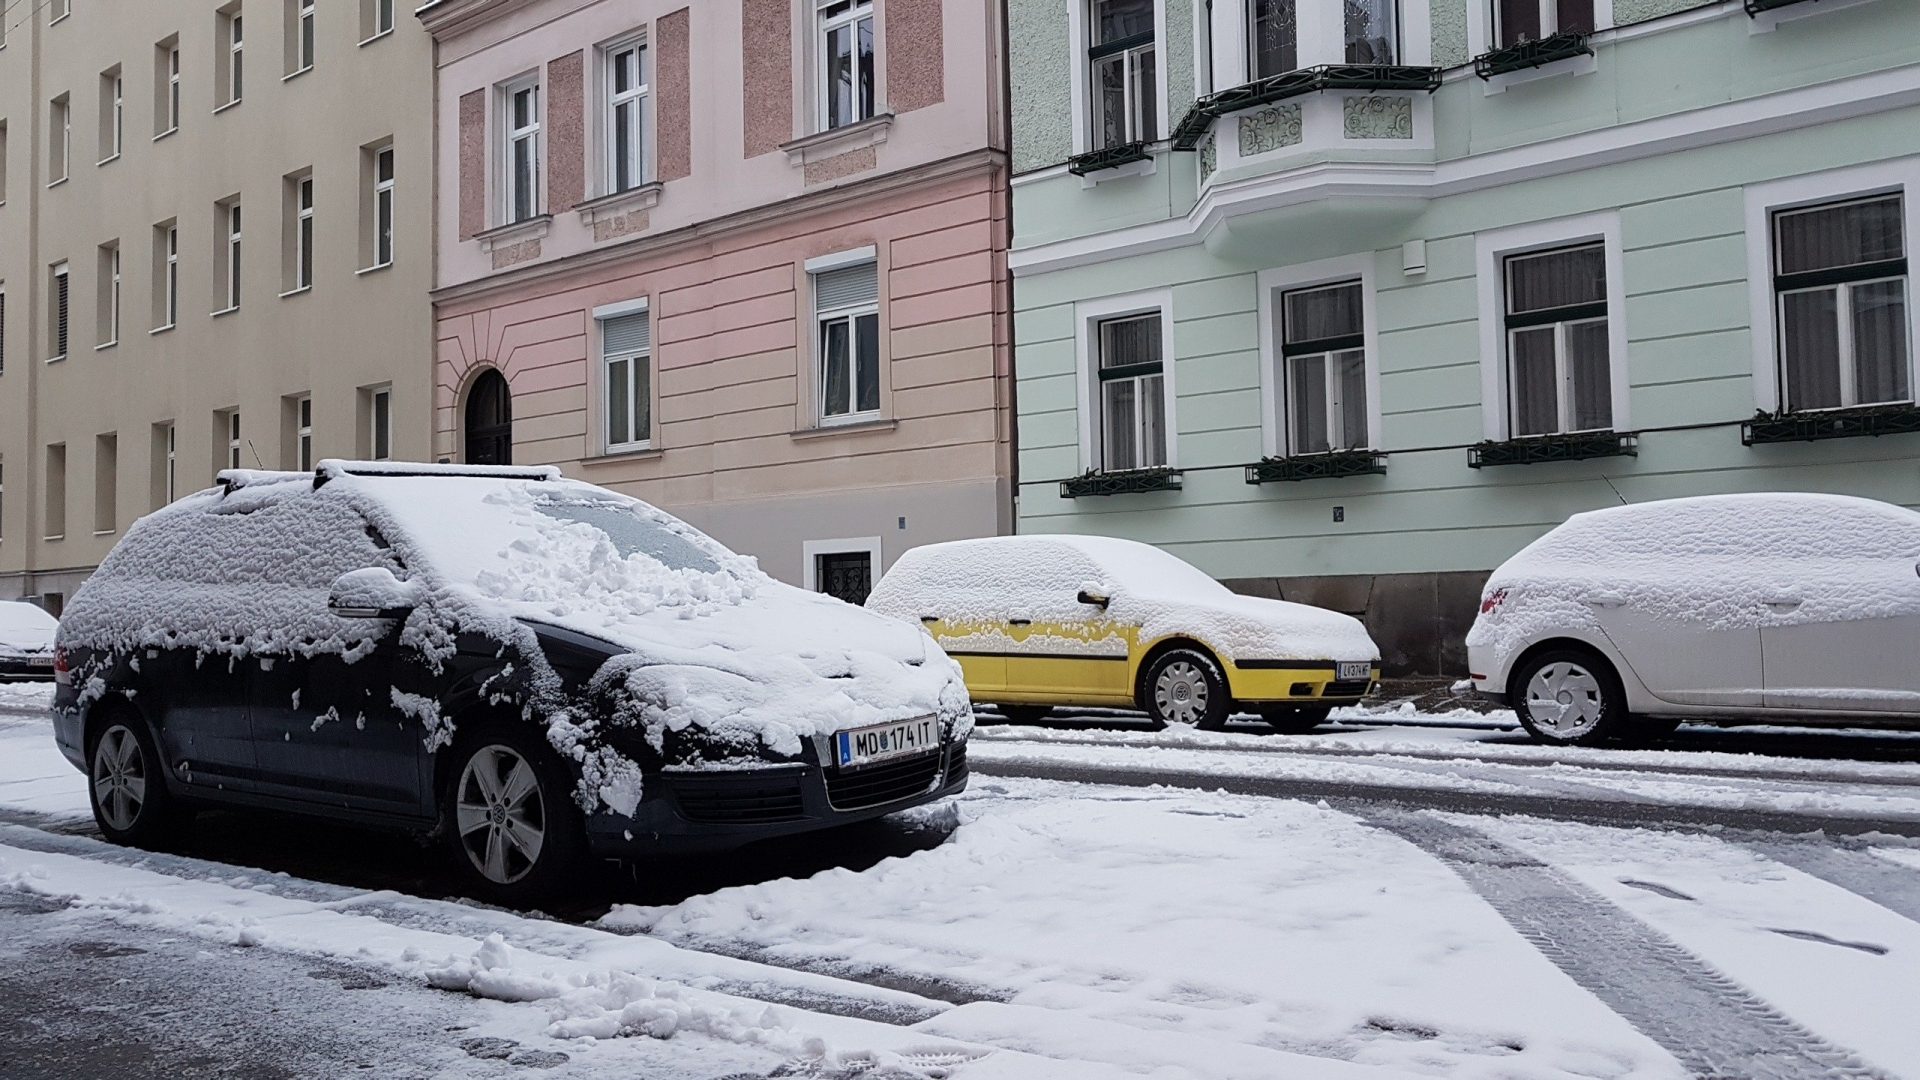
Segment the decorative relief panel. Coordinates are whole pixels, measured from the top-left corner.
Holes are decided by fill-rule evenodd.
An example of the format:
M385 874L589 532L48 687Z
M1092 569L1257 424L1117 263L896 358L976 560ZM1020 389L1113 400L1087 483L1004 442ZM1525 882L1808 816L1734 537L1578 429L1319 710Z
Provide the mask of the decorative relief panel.
M1302 112L1299 103L1289 103L1269 107L1241 116L1239 120L1239 151L1243 158L1300 144L1303 139Z
M1217 145L1214 137L1209 135L1201 145L1199 152L1199 160L1200 182L1203 187L1207 183L1217 167Z
M1344 136L1349 139L1386 139L1409 140L1413 139L1413 103L1410 97L1376 95L1347 97L1343 100Z

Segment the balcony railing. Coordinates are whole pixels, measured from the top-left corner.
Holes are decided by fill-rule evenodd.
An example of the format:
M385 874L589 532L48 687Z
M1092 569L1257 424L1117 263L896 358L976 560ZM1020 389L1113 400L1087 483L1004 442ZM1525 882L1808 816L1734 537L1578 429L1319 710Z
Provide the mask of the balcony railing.
M1060 482L1059 489L1062 498L1094 497L1181 490L1184 475L1178 470L1162 467L1155 468L1107 472L1094 471Z
M1469 448L1469 467L1477 469L1485 467L1573 461L1616 456L1637 456L1637 433L1601 431L1514 438L1506 441L1486 441Z
M1804 2L1809 2L1809 0L1745 0L1744 8L1750 17L1757 16L1762 13Z
M1152 158L1145 141L1136 141L1102 148L1075 156L1068 160L1068 172L1081 176Z
M1893 434L1920 433L1920 406L1905 403L1841 410L1771 414L1761 413L1742 424L1742 441L1744 445L1813 441L1839 438L1872 437Z
M1525 41L1490 51L1474 61L1476 74L1485 81L1497 75L1539 67L1552 63L1585 55L1590 56L1594 54L1585 31L1566 31L1535 41Z
M1212 94L1197 101L1171 133L1173 150L1194 151L1215 118L1270 103L1325 90L1386 90L1435 92L1441 84L1440 68L1391 65L1326 65L1283 73Z
M1246 468L1246 483L1253 485L1278 482L1292 482L1372 475L1384 475L1387 471L1387 454L1369 450L1344 450L1332 452L1281 458L1267 458Z

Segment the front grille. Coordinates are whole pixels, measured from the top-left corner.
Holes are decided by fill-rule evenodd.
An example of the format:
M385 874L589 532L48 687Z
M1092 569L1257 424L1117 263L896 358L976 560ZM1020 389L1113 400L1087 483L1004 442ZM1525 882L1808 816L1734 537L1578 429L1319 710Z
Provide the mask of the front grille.
M1360 697L1365 695L1371 684L1371 679L1361 680L1333 681L1326 684L1322 692L1322 698L1341 697Z
M768 824L800 820L805 817L802 798L803 773L797 770L778 774L746 773L681 774L674 777L673 786L682 813L689 821L708 824Z
M965 780L968 774L965 743L961 743L952 747L949 754L949 764L946 780L947 787Z
M852 810L879 806L924 794L940 776L942 754L932 753L851 770L836 771L827 777L827 790L830 803L836 810Z

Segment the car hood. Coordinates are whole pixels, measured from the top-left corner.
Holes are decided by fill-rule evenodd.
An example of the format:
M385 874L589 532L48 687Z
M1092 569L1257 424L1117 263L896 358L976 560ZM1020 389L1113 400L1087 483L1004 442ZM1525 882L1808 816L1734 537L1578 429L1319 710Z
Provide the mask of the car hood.
M54 631L31 628L0 627L0 652L13 653L38 653L51 651L54 645Z
M1305 604L1228 593L1199 597L1163 597L1125 592L1114 598L1110 610L1114 618L1141 625L1142 640L1156 640L1171 636L1196 636L1218 652L1233 659L1378 660L1381 653L1361 622L1351 616Z

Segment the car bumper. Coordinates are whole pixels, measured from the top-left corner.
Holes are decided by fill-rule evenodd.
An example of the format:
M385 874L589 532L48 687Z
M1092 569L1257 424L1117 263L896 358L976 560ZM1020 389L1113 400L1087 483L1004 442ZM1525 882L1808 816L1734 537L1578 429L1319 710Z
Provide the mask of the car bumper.
M42 656L0 655L0 682L42 681L49 682L54 679L53 659L50 654Z
M966 747L963 742L946 744L939 752L847 770L804 763L741 771L667 772L648 776L646 795L631 817L604 812L588 819L588 842L598 856L613 857L651 853L723 850L758 841L870 820L964 791L967 783Z
M1358 702L1378 688L1382 672L1377 665L1371 668L1367 679L1337 679L1337 669L1331 661L1314 667L1300 661L1299 666L1275 667L1230 665L1228 676L1230 690L1235 701L1249 705L1272 704L1350 704Z
M86 772L85 749L83 744L84 734L84 716L77 710L55 708L51 713L56 745L66 759L77 769Z

